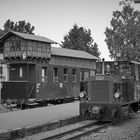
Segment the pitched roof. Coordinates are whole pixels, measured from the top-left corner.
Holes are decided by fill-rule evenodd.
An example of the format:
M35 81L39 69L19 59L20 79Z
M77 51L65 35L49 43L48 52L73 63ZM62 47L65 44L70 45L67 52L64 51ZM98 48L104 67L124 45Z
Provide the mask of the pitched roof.
M5 33L6 35L6 31L0 29L0 37L4 35Z
M99 59L99 58L88 53L84 51L76 50L68 49L64 48L60 48L52 47L51 50L52 55L60 56L71 57L85 59L92 59L96 60Z
M13 31L9 31L9 32L2 36L0 39L2 39L6 37L10 34L13 34L18 36L24 39L37 41L42 42L50 43L55 44L56 44L58 43L54 41L45 37L33 35L24 33L17 32Z

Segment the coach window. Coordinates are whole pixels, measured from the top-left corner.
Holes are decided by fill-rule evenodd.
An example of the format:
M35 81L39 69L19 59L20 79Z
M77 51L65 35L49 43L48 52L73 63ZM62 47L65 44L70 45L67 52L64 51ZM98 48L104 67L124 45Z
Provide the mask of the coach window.
M84 72L82 70L80 73L80 82L83 82L84 80Z
M90 76L94 76L95 74L95 70L90 70Z
M23 77L23 70L21 66L19 69L19 76L20 78Z
M47 80L47 68L46 67L42 67L42 82L48 81Z
M82 82L87 81L88 77L89 79L90 72L88 71L81 71L80 74L80 81Z
M76 82L76 69L72 69L72 82Z
M64 82L68 82L68 69L66 68L64 68Z
M89 79L90 72L89 71L85 71L84 74L84 81L87 81L88 77Z
M58 68L53 68L53 82L58 82Z
M110 66L111 65L107 64L105 69L107 70L105 71L108 75L110 72Z

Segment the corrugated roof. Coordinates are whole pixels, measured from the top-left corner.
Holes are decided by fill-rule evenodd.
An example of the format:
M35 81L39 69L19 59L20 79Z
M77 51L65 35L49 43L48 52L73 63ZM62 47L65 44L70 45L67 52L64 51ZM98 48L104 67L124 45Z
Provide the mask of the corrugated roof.
M52 47L51 50L52 55L60 56L71 57L85 59L95 59L93 60L97 59L95 60L99 59L99 58L88 53L83 51L77 50L68 49L64 48L60 48Z
M11 33L16 35L20 37L28 40L32 40L42 42L51 43L56 44L58 43L54 41L45 37L39 36L28 34L17 32L13 31L9 31L8 33L1 37L3 38L7 36L8 34L12 34Z

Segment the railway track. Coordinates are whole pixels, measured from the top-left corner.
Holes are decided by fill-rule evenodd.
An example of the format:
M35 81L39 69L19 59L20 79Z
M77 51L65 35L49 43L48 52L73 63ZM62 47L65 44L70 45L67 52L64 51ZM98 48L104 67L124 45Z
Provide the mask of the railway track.
M79 123L79 127L78 124L74 124L78 127L74 127L75 126L73 125L73 128L70 129L65 131L65 129L63 132L57 133L55 134L42 139L40 140L73 140L81 138L81 137L91 133L94 132L96 132L103 128L107 127L108 126L112 124L110 123L105 123L97 121L85 121L81 123L81 126ZM67 127L69 127L68 125Z

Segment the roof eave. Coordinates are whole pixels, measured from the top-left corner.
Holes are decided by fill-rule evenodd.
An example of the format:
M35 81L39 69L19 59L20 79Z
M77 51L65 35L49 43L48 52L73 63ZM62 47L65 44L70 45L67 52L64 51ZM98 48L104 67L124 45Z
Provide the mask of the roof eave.
M49 42L45 41L42 41L36 40L25 38L21 36L18 36L26 40L39 42L47 43L54 44L58 44L58 43L54 41L53 43L53 41L51 42L47 41Z
M50 41L46 42L48 41L42 41L30 39L27 38L14 33L13 31L8 31L7 33L0 37L0 41L5 38L11 34L13 34L23 39L28 40L36 41L41 42L53 44L59 44L59 43L52 40L49 42Z
M50 54L53 56L66 57L73 58L80 59L93 60L98 60L100 58L84 58L80 57L82 58L78 57L75 57L62 55L56 54Z
M0 37L0 41L5 38L7 37L5 36L8 36L10 32L9 30L8 32L3 35Z

